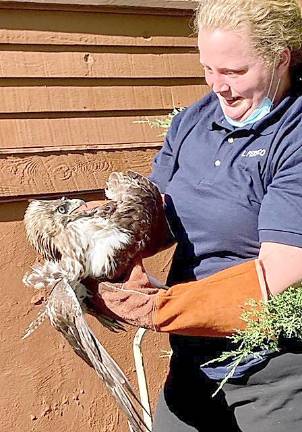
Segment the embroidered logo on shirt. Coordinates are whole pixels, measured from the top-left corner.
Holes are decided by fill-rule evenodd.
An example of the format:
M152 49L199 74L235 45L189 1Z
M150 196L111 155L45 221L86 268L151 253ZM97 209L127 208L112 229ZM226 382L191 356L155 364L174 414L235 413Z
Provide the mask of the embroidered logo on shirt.
M243 153L240 155L243 157L254 157L259 156L263 157L266 153L266 149L260 149L256 150L248 150L250 151L244 150Z

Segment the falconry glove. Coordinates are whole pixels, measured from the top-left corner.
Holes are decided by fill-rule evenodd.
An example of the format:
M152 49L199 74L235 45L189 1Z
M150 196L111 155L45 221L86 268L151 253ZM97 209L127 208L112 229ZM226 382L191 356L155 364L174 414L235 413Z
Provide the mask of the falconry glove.
M146 273L141 265L137 265L133 270L128 281L123 284L112 284L107 282L99 284L99 293L105 306L116 316L128 323L136 326L148 328L156 331L193 336L213 336L220 337L232 334L235 329L243 329L245 324L240 318L244 306L247 300L251 298L256 300L267 299L266 286L262 268L258 260L253 260L232 267L214 274L201 280L174 285L166 290L152 287Z

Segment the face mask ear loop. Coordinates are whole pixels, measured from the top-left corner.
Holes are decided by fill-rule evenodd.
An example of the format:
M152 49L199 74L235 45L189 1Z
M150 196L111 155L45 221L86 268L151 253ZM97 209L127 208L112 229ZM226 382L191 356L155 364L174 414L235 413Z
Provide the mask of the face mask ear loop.
M275 98L279 88L280 83L280 79L279 77L278 81L274 94L272 100L272 104L274 105Z
M275 73L276 57L274 60L273 67L273 71L271 79L269 88L266 97L270 97L269 96L272 86ZM275 91L271 100L272 101L272 105L274 104L275 98L279 88L280 83L280 79L279 77L278 82Z

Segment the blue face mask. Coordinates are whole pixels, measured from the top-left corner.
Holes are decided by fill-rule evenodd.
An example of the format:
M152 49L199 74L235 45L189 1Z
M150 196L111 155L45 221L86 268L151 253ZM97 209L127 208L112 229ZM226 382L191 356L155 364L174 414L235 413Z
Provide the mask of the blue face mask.
M275 71L275 67L276 59L273 65L273 70L271 79L268 91L266 96L258 107L245 119L241 121L234 120L225 114L224 115L227 121L232 125L236 127L243 127L247 125L252 124L261 119L269 113L272 109L276 95L278 91L280 82L280 78L279 78L272 100L268 96L270 93L273 82Z
M252 124L261 119L268 114L271 110L273 106L273 102L269 97L265 97L260 105L245 119L241 121L238 121L231 118L225 114L224 115L227 121L232 125L236 127L243 127L247 125Z

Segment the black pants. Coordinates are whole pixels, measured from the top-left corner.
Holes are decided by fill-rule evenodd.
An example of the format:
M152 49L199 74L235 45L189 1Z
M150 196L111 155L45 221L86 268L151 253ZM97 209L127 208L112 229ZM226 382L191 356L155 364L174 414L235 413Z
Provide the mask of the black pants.
M217 388L217 383L204 375L199 368L199 362L176 359L172 357L170 371L159 401L153 427L153 432L207 432L302 432L302 356L301 352L287 352L273 357L247 378L233 381L224 385L223 390L219 392L215 398L210 397Z

